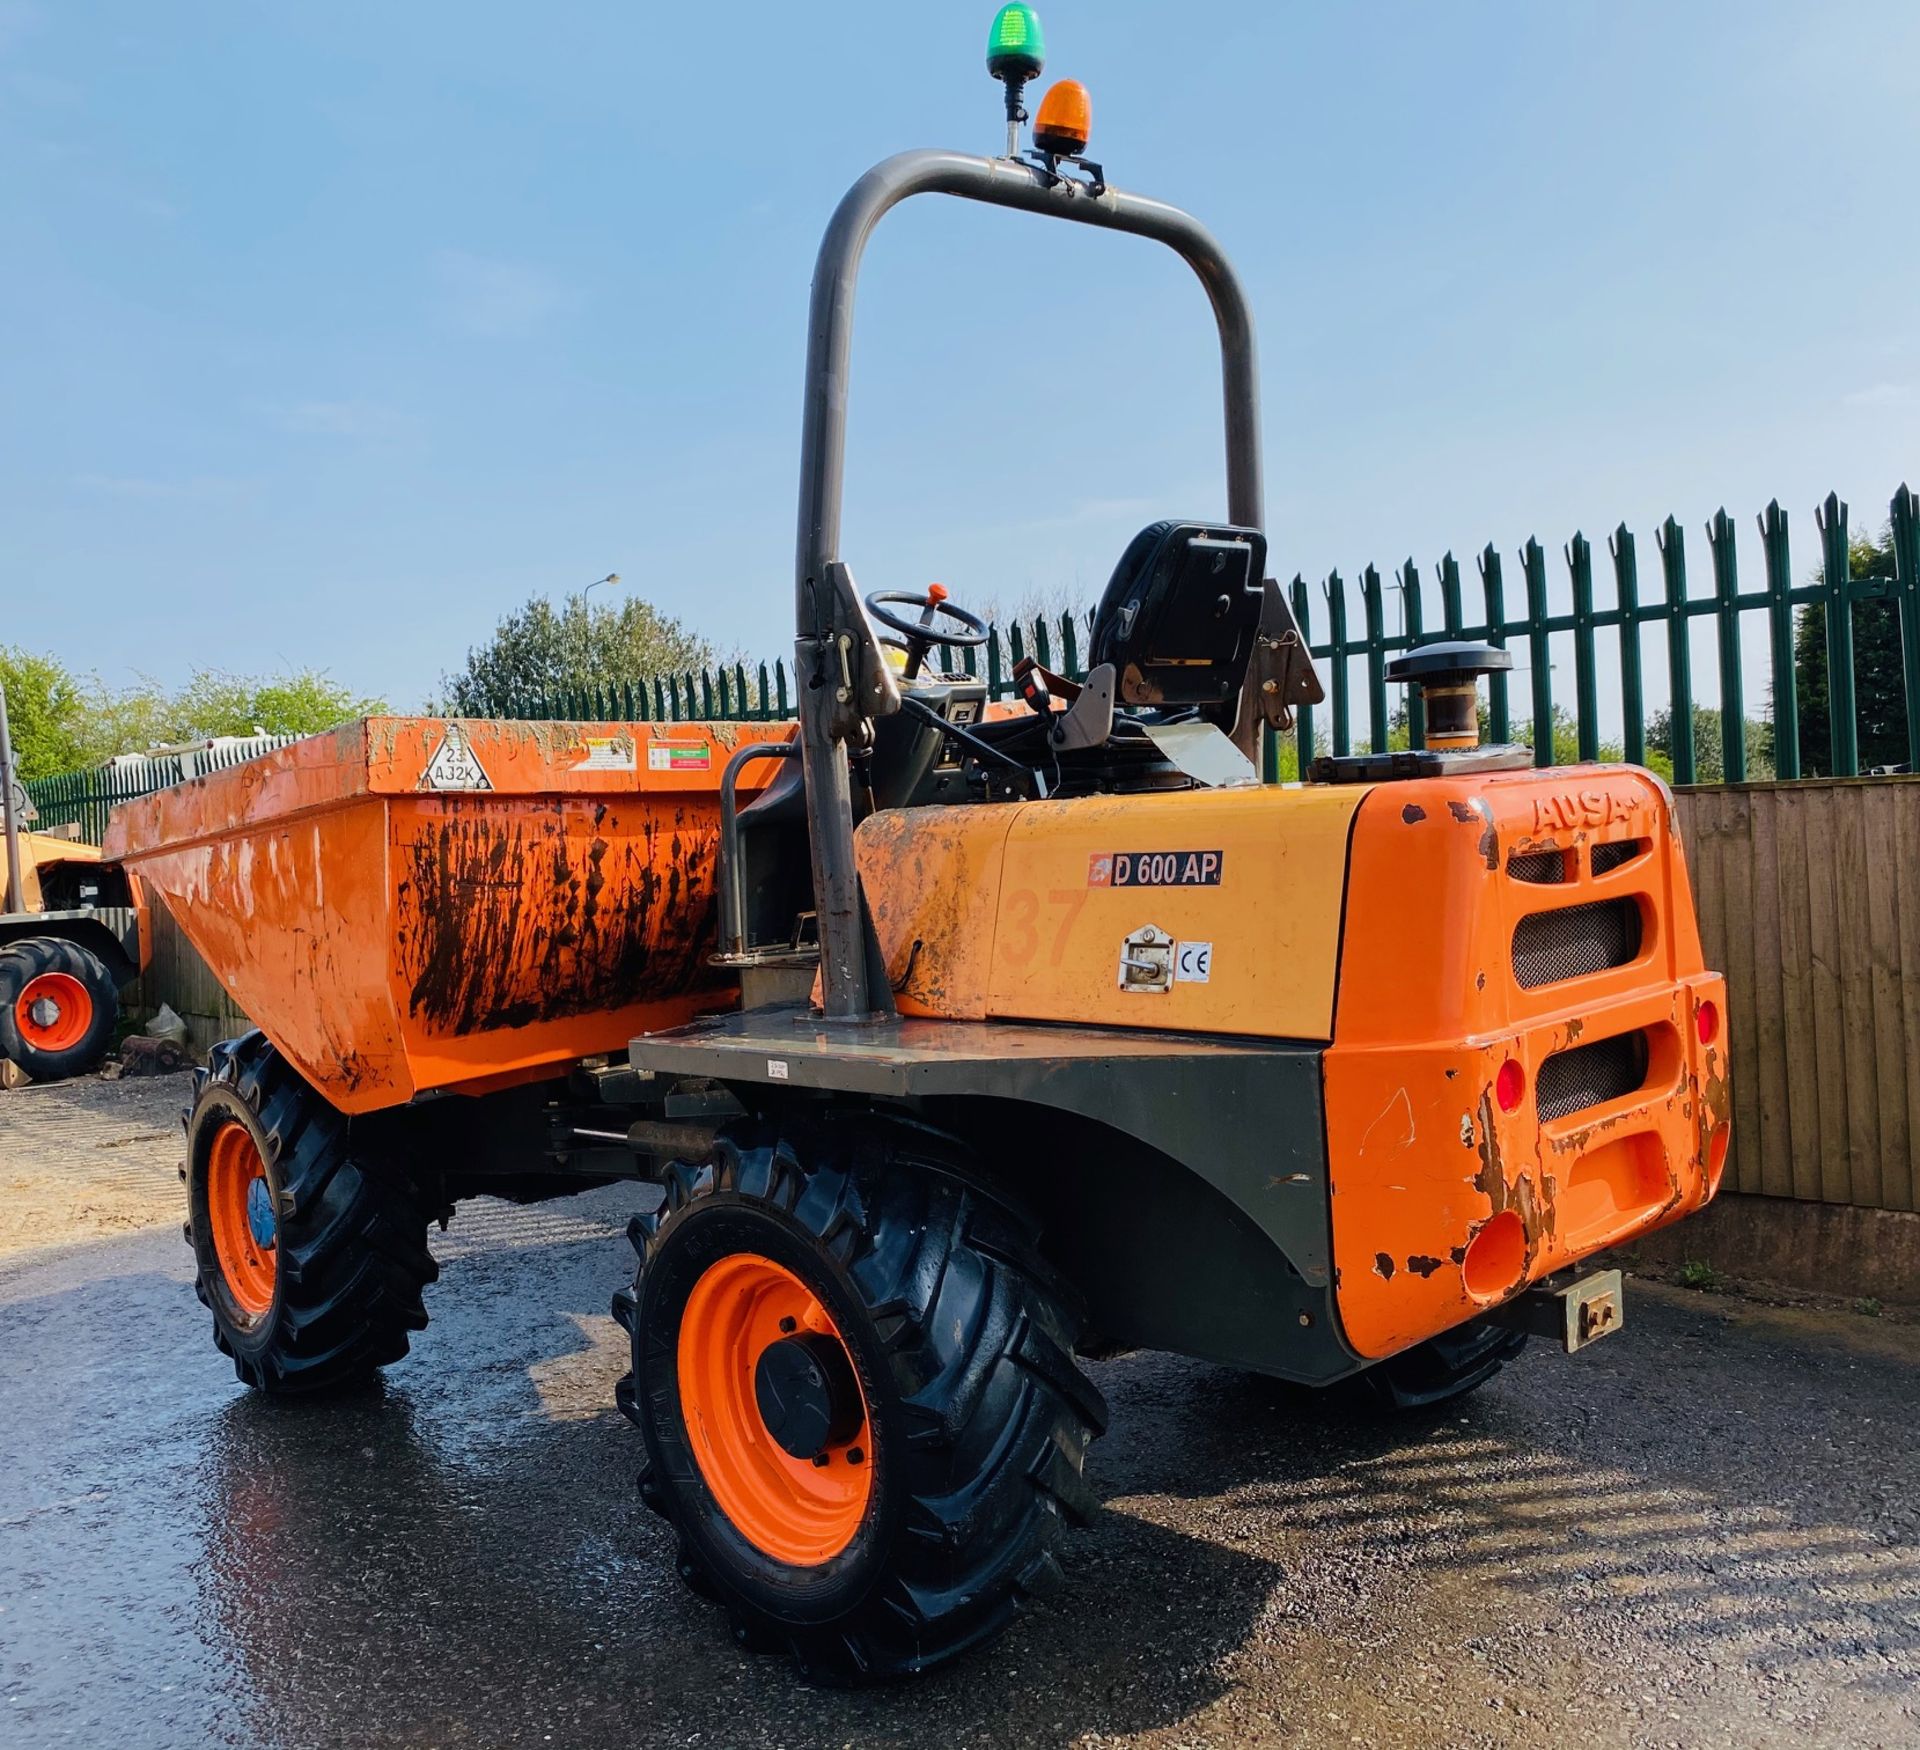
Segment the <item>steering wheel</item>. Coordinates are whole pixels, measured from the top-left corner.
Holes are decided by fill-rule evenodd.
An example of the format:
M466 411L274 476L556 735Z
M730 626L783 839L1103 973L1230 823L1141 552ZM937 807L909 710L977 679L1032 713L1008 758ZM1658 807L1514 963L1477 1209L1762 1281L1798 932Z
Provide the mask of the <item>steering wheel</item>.
M877 621L902 636L899 640L884 640L904 649L908 658L904 678L914 679L931 648L974 648L987 643L988 630L983 620L951 602L943 585L933 582L923 595L908 591L876 591L865 596L866 607ZM889 610L893 605L920 609L919 619L912 620ZM938 622L942 617L957 623L956 629L943 628Z

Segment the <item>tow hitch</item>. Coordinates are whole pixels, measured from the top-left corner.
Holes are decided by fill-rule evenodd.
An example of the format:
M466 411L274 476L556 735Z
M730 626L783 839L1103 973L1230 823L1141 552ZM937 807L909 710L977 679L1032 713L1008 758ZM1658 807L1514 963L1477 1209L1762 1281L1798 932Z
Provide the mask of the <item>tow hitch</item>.
M1560 1343L1569 1354L1618 1331L1624 1324L1624 1289L1620 1270L1607 1270L1572 1281L1550 1279L1536 1285L1491 1315L1494 1322Z

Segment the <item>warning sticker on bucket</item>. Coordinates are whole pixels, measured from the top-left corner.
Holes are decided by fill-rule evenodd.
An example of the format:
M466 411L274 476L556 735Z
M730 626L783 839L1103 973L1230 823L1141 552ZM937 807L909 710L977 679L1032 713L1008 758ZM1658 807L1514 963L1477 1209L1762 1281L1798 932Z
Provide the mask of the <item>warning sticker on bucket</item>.
M490 791L493 787L459 722L448 722L444 736L429 761L418 787L424 790L447 791Z
M632 773L637 769L633 740L628 736L585 737L583 757L575 762L571 769L575 771L612 771Z
M1217 850L1123 852L1090 855L1088 885L1096 887L1203 886L1221 884L1224 852Z
M656 741L648 745L648 768L653 771L706 771L711 767L712 749L708 743L677 743Z

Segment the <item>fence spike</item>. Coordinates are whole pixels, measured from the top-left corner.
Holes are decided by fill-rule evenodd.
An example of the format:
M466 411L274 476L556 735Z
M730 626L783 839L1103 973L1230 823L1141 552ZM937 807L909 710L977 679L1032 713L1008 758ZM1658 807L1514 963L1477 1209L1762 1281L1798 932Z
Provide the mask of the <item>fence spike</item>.
M1574 619L1577 758L1582 762L1592 762L1599 758L1599 736L1591 547L1583 533L1577 529L1564 551L1569 570Z
M1620 618L1618 633L1623 707L1624 757L1630 764L1645 765L1645 719L1636 546L1634 537L1622 521L1608 540L1614 570L1616 603Z
M1364 569L1360 578L1366 634L1364 647L1368 680L1368 707L1371 750L1379 754L1388 750L1388 719L1385 677L1384 592L1378 570L1370 563Z
M1822 538L1822 582L1827 651L1830 745L1833 777L1858 776L1858 734L1847 504L1832 493L1816 511L1816 523Z
M1330 573L1324 585L1329 610L1332 748L1335 757L1344 757L1351 752L1349 681L1348 667L1347 608L1345 586L1337 569Z
M1498 647L1506 647L1509 630L1504 611L1504 589L1502 560L1490 541L1479 555L1478 564L1483 586L1488 642ZM1507 744L1511 739L1508 672L1495 672L1489 676L1488 687L1490 740L1496 744Z
M1722 779L1730 784L1746 782L1744 693L1739 626L1736 538L1734 526L1723 505L1707 525L1718 610L1716 615L1720 677Z
M1799 779L1801 770L1798 688L1788 515L1775 498L1757 520L1762 538L1765 571L1771 666L1770 705L1775 774L1779 779Z
M1437 569L1442 602L1444 629L1449 640L1459 640L1464 634L1464 624L1460 571L1454 555L1449 548L1438 563Z
M1920 503L1904 481L1890 503L1891 537L1894 557L1903 663L1909 771L1920 774Z
M1669 660L1669 713L1670 751L1676 784L1692 784L1696 779L1692 708L1691 657L1683 529L1671 514L1655 533L1663 568Z
M1409 650L1424 641L1424 630L1419 571L1410 555L1398 570L1396 580L1402 596L1404 639ZM1426 739L1423 688L1407 687L1405 693L1410 749L1425 749Z
M1528 603L1528 632L1533 729L1533 755L1536 768L1553 764L1553 712L1550 638L1546 626L1548 614L1545 556L1537 537L1531 536L1520 552Z
M1306 778L1315 755L1314 740L1313 707L1303 703L1297 710L1296 731L1298 774L1302 779ZM1297 574L1291 585L1292 605L1301 640L1311 658L1310 593L1301 574Z

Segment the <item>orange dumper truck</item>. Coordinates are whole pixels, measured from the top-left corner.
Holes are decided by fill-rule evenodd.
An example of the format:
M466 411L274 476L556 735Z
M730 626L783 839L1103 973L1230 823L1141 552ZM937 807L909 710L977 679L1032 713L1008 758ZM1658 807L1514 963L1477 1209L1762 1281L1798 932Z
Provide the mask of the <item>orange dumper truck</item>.
M1535 770L1530 750L1481 744L1474 688L1506 652L1460 642L1410 649L1394 672L1425 695L1423 748L1318 760L1305 784L1261 783L1251 755L1320 689L1266 555L1252 317L1232 265L1191 216L1113 187L1086 154L1084 92L1056 85L1020 152L1021 90L1038 69L1038 21L1015 5L996 18L992 68L1007 84L1008 154L903 153L860 179L829 223L812 286L795 589L798 724L716 725L369 719L121 809L108 843L161 898L261 1030L217 1049L187 1119L189 1234L216 1341L248 1384L275 1393L331 1387L399 1357L427 1317L429 1223L465 1196L536 1198L629 1179L665 1188L630 1228L640 1263L613 1307L632 1344L618 1399L644 1443L643 1499L671 1523L685 1580L724 1611L741 1645L789 1653L816 1680L854 1682L924 1670L986 1640L1061 1578L1061 1533L1093 1509L1084 1463L1107 1412L1080 1359L1123 1347L1157 1347L1315 1387L1350 1381L1388 1405L1435 1405L1482 1385L1534 1333L1575 1350L1620 1328L1621 1281L1581 1261L1706 1204L1729 1142L1723 983L1703 962L1671 798L1653 775L1624 765ZM930 192L1140 236L1172 247L1200 277L1219 325L1225 404L1227 514L1155 521L1128 545L1098 606L1083 680L1023 664L1011 711L947 659L984 629L940 588L860 596L838 544L854 281L867 235L894 204Z

